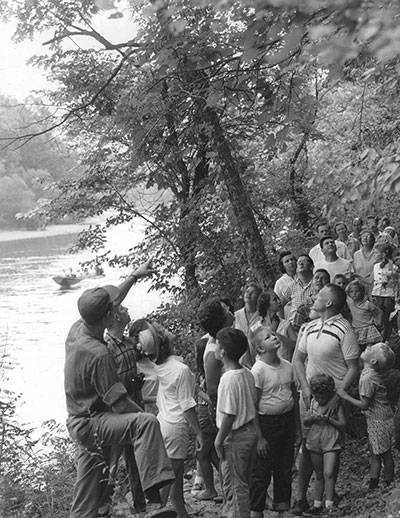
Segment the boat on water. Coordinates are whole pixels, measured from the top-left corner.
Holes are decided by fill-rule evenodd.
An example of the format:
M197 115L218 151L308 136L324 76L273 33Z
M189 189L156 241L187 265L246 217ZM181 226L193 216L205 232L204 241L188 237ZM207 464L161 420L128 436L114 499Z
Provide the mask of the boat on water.
M81 272L77 274L70 272L66 274L54 276L52 278L56 283L62 287L71 287L79 283L83 280L93 278L103 277L105 274L101 267L95 270L97 271L89 272Z

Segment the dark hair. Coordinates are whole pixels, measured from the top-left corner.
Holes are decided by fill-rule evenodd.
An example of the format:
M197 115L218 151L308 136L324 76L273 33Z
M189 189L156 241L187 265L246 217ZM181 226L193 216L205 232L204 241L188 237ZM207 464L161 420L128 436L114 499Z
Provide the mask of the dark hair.
M228 306L229 311L233 314L235 310L234 307L234 306L230 298L226 296L222 296L220 297L219 298L220 302Z
M226 316L225 311L221 305L220 300L214 298L207 301L202 304L199 309L198 316L199 323L202 328L214 338L215 338L218 331L224 327L226 320Z
M335 242L334 238L331 236L326 236L322 238L321 238L319 243L320 245L321 250L323 248L323 244L326 240L330 239L334 241Z
M333 282L331 283L335 284L336 283L338 279L343 279L347 282L348 282L348 278L343 274L339 273L340 274L336 274L333 278Z
M335 390L335 385L334 380L331 376L324 373L320 373L311 377L309 381L310 389L313 395L315 394L319 395L320 394L334 394Z
M322 226L329 226L327 227L331 228L331 226L328 220L320 220L317 225L317 230Z
M141 318L143 319L138 319L128 324L128 334L129 336L138 340L139 333L144 330L149 328L147 319Z
M262 289L259 284L255 281L254 281L250 280L252 281L247 281L244 286L243 291L243 295L247 289L247 288L252 287L257 289L258 295L262 292Z
M381 252L385 253L387 259L391 259L392 258L393 250L394 250L393 246L388 243L379 243L375 245L375 248Z
M312 270L314 266L314 263L312 259L308 254L304 253L303 253L299 255L297 259L298 260L303 257L305 257L307 260L311 269Z
M320 268L316 270L315 270L313 275L315 275L317 273L322 273L326 275L328 279L328 283L330 283L330 276L329 272L325 269L324 268Z
M196 366L199 373L203 376L205 376L204 365L204 363L203 358L205 349L207 345L208 339L207 337L201 337L196 341L194 345L195 353Z
M283 250L285 251L280 252L278 259L278 267L281 273L286 273L285 266L284 268L283 262L283 258L292 254L294 258L294 256L292 252L288 250Z
M339 225L344 225L347 231L348 229L348 228L347 224L343 221L339 221L335 223L334 227L335 233L336 231L336 227Z
M270 306L271 301L271 297L275 295L275 296L279 298L277 294L272 291L268 291L270 292L264 292L259 296L257 304L257 308L258 312L262 318L266 318L265 317Z
M330 283L325 286L325 288L330 290L333 295L333 306L339 310L339 312L342 311L342 310L346 303L346 299L347 299L345 290L339 286L335 284Z
M248 348L248 341L246 336L241 330L232 328L224 328L218 332L216 337L219 343L220 348L224 350L228 359L232 360L237 362L241 358Z

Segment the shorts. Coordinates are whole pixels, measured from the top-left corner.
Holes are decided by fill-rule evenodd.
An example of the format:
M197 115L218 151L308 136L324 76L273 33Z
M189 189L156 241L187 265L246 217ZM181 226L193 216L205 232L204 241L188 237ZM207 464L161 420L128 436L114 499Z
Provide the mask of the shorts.
M203 446L202 453L206 455L211 452L214 446L214 442L217 434L217 429L211 421L209 413L208 405L198 404L197 407L197 411L199 424L202 432L203 442Z
M395 434L394 418L384 419L386 420L381 419L375 420L367 419L367 426L369 442L370 443L372 452L376 455L380 455L387 452L393 447Z
M187 422L171 423L166 421L158 414L157 419L159 420L161 432L167 454L170 459L186 459L187 457L189 445L189 426Z

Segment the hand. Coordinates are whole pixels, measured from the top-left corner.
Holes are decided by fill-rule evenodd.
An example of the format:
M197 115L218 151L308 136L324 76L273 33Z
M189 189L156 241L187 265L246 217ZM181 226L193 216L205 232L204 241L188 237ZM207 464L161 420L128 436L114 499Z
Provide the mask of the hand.
M196 452L201 452L204 447L204 441L202 435L203 434L199 434L197 435L196 436L196 443L197 441L196 448Z
M225 459L224 458L224 450L223 443L222 443L217 440L216 439L214 445L218 458L221 460Z
M157 270L153 268L151 264L152 260L151 258L137 268L137 270L132 273L132 275L139 279L145 277L150 276L154 273L157 273Z
M269 448L269 446L267 442L264 437L260 437L258 438L257 447L257 451L258 455L262 458L266 458L268 454Z
M347 399L347 392L341 387L337 387L336 390L336 394L341 398L345 400Z

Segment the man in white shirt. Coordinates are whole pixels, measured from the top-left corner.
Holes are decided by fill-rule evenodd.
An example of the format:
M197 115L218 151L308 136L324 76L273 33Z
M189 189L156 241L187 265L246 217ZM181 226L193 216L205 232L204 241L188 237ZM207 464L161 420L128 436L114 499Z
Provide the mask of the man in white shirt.
M320 240L325 237L332 236L332 232L330 224L327 222L320 222L317 227L317 234ZM336 243L337 253L338 256L347 260L351 260L351 256L346 245L342 241L336 240L335 243ZM310 251L309 255L315 264L316 263L324 259L324 256L321 249L319 241Z
M337 252L336 244L334 240L330 235L321 239L320 243L320 247L323 254L323 259L314 264L314 271L321 269L325 269L329 273L331 281L333 282L335 276L340 274L349 277L354 271L352 263L348 260L338 257Z

